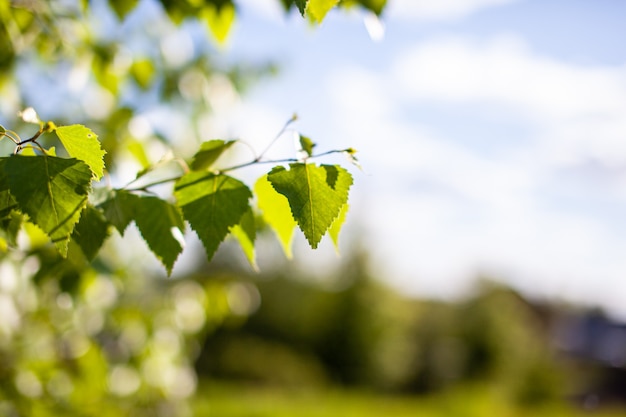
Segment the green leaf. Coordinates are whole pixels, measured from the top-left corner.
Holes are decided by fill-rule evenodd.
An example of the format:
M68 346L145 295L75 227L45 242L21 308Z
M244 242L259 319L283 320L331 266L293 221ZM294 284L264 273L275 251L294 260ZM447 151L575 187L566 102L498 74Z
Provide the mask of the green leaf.
M210 140L202 143L198 152L194 156L190 165L192 170L204 170L210 168L212 165L222 154L225 151L233 145L236 141Z
M198 235L204 246L209 260L212 258L220 244L226 237L230 228L240 223L242 217L249 207L249 200L252 196L250 190L241 182L231 177L224 175L216 175L204 172L190 172L177 181L174 193L179 205L183 210L184 218L189 222L191 227Z
M255 271L258 271L258 267L256 261L256 256L254 242L256 238L256 228L253 211L250 207L243 215L239 224L232 227L230 232L238 241L244 253L250 264Z
M262 212L263 218L267 224L271 227L277 236L287 258L292 259L292 242L294 231L297 225L291 214L291 210L287 198L274 189L268 179L268 175L264 175L258 179L254 187L254 192L257 198L258 207Z
M268 179L276 191L287 197L293 216L312 248L316 248L323 236L340 213L341 207L347 203L349 189L352 183L352 177L349 172L337 165L326 165L316 166L315 164L291 163L289 171L283 167L275 167L268 175Z
M20 211L28 215L33 223L40 227L53 241L61 255L66 256L69 237L80 217L81 212L87 203L87 195L90 189L92 177L92 172L86 164L76 159L66 159L48 156L26 156L14 155L5 159L4 171L7 176L10 192L18 203Z
M321 23L324 18L330 9L336 6L339 2L339 0L308 0L306 8L306 12L308 16L312 18L316 23Z
M109 228L110 224L101 211L88 204L82 213L80 219L75 228L72 234L72 238L78 245L88 260L93 260L109 235Z
M98 180L102 178L104 170L104 161L103 159L105 152L101 147L96 134L84 126L80 125L65 126L57 127L55 132L70 156L78 159L86 163L93 173L95 179Z
M311 139L305 136L301 135L300 135L299 139L301 148L308 156L308 157L312 156L313 152L313 148L317 145L313 143Z
M134 220L142 236L151 250L163 264L166 268L169 276L176 260L184 248L184 222L177 208L173 205L157 197L149 196L139 196L130 194L134 209Z
M123 191L115 191L110 198L103 202L100 206L103 211L105 217L118 231L122 235L123 235L128 225L133 221L135 214L133 204L134 201L130 193Z
M109 0L109 4L117 16L119 20L123 20L129 12L130 13L136 6L139 0Z
M345 203L342 207L339 214L330 227L328 232L333 242L336 252L339 253L339 234L342 226L345 221L347 213L349 208L349 204Z
M157 197L151 196L141 196L122 190L117 190L112 198L104 202L101 206L105 217L122 235L130 222L134 221L149 248L162 263L165 267L169 275L177 258L184 248L184 223L177 207Z
M231 3L227 3L220 6L213 4L208 4L202 9L201 16L205 21L210 31L220 45L224 44L227 38L235 19L236 14L234 5Z

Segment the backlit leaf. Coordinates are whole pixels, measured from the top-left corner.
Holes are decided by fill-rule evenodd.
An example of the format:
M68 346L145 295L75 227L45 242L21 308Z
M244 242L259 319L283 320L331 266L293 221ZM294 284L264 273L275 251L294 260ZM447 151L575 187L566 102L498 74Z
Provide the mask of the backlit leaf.
M333 242L336 252L339 253L339 234L342 226L345 221L349 206L347 203L343 205L339 214L330 227L328 232Z
M104 168L104 161L103 159L105 152L101 147L96 134L84 126L80 125L65 126L57 127L55 132L70 156L80 160L86 163L92 171L95 179L98 180L103 176Z
M191 227L198 235L204 246L209 260L212 258L218 247L228 234L230 228L238 224L249 207L249 200L252 196L250 190L241 182L229 176L196 171L187 174L177 181L174 193L179 205L183 211L184 218L189 222Z
M293 218L287 198L276 191L268 180L268 176L265 175L258 179L254 187L254 191L257 198L258 207L262 212L263 218L267 224L271 227L277 236L287 258L291 259L292 255L292 242L294 231L297 225L296 221Z
M21 211L29 216L31 221L41 228L51 239L55 244L58 250L64 257L67 253L67 245L69 237L80 217L81 213L87 202L87 195L90 189L92 177L92 172L86 164L76 159L66 159L48 156L26 156L14 155L5 159L4 166L4 171L8 178L8 183L11 195L15 198Z
M340 213L341 208L347 203L349 189L352 183L352 177L349 172L337 165L324 165L318 166L314 164L292 163L289 170L281 166L273 169L268 175L268 179L276 191L287 197L293 217L300 227L312 248L316 248L323 236Z

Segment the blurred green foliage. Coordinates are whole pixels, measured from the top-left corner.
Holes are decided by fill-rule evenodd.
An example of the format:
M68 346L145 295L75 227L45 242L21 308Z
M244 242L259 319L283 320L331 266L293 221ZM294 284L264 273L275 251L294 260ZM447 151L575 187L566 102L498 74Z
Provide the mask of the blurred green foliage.
M332 291L316 283L313 277L285 266L278 274L262 277L257 285L263 301L256 313L238 327L223 327L209 337L197 365L201 375L260 383L264 385L292 388L322 387L335 384L372 389L384 392L423 394L442 391L462 384L489 383L513 404L528 405L548 403L571 393L566 382L566 371L557 361L545 317L541 311L511 290L486 281L468 298L455 303L407 299L387 288L368 271L366 254L351 254L341 269L325 280L336 284Z

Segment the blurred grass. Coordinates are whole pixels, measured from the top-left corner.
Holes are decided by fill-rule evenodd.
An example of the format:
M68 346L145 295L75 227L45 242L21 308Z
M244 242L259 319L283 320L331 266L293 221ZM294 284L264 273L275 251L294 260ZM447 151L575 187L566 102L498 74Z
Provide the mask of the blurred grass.
M583 410L566 403L555 403L532 407L515 406L500 394L499 389L486 385L466 386L449 390L445 393L421 397L411 396L390 395L354 390L344 390L336 388L323 390L291 390L251 385L241 385L229 383L205 382L201 386L193 402L194 415L205 417L323 417L331 416L354 417L384 416L403 417L529 417L626 417L626 409Z

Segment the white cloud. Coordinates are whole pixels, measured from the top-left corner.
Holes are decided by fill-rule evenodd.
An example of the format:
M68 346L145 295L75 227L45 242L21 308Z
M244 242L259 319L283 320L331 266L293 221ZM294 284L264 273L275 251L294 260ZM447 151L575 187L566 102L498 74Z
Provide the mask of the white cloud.
M392 17L403 18L441 20L462 18L472 13L484 8L509 4L518 0L413 0L391 0L388 5L388 12Z
M626 73L623 68L607 67L578 67L533 54L521 39L503 36L482 44L461 38L438 39L418 45L396 62L393 72L401 84L400 89L406 92L405 99L449 103L467 103L490 104L526 117L527 122L540 124L544 133L540 140L546 154L555 162L567 164L580 162L581 158L592 158L612 165L626 163L626 123L623 116L626 112Z
M608 207L626 207L626 194L617 190L626 183L626 176L610 185L581 173L584 182L563 175L564 168L583 169L585 161L592 160L609 169L626 165L626 76L622 67L579 67L535 54L520 40L507 35L482 44L453 37L422 42L412 50L400 52L391 72L371 72L361 69L346 69L335 74L328 86L338 117L333 128L337 135L354 138L362 152L365 169L371 173L366 184L355 188L364 194L366 218L374 219L368 226L373 247L393 281L420 294L442 296L458 294L476 272L491 271L527 290L578 301L603 303L616 313L626 315L617 294L626 294L626 285L621 278L626 267L626 242L606 215ZM495 156L488 150L471 144L482 133L451 120L443 129L443 121L417 115L413 121L409 111L416 103L423 108L441 107L452 112L471 108L493 113L493 120L503 117L527 128L518 143ZM558 203L563 193L574 202ZM597 208L577 207L576 200ZM599 187L608 192L598 198Z

